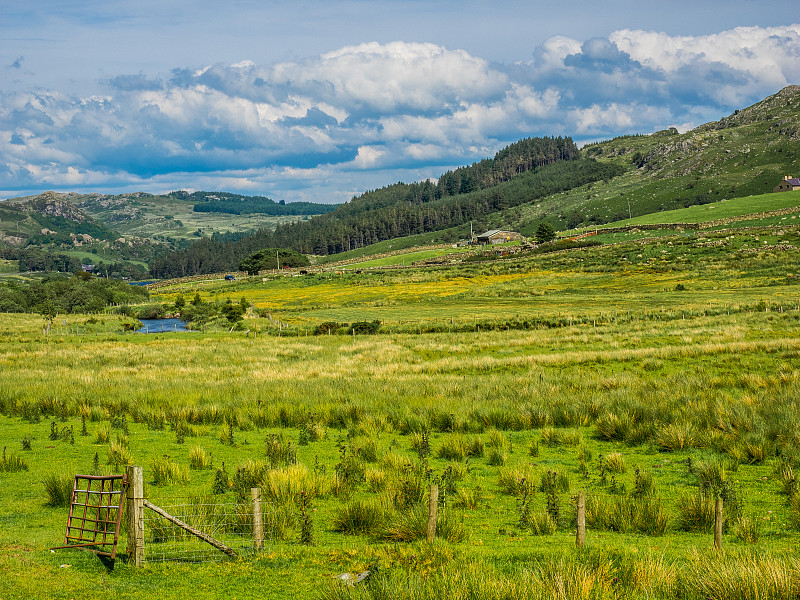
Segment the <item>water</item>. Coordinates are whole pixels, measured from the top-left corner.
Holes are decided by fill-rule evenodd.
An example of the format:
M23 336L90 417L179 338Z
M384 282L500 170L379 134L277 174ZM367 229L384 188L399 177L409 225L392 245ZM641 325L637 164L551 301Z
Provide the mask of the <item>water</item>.
M183 332L190 331L187 326L186 322L180 319L174 318L168 319L143 319L141 320L143 327L136 332L139 333L154 333Z

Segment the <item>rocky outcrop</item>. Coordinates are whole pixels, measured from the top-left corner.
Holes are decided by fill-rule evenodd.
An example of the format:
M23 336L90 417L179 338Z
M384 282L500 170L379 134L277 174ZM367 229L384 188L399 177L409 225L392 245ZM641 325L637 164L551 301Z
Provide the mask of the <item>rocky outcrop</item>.
M61 217L79 223L83 223L90 220L88 216L75 206L71 201L67 199L67 195L49 191L36 196L26 198L11 202L9 200L9 205L22 210L33 212L46 216Z

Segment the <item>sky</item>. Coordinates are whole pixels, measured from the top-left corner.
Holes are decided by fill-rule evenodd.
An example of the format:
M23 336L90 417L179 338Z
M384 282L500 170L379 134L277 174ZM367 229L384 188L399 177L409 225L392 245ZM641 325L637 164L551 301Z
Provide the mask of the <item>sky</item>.
M307 0L280 3L269 0L103 0L1 0L0 5L0 199L53 191L88 193L163 192L181 189L265 195L277 200L335 203L398 181L419 181L490 156L509 143L530 136L570 136L579 144L632 133L648 133L673 126L682 131L722 117L800 81L800 8L796 0L645 0L561 1Z

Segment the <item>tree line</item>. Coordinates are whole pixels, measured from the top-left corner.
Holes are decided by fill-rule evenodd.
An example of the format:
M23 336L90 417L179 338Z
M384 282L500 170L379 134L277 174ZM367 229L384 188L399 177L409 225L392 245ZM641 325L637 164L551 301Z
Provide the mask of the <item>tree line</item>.
M147 290L140 286L133 286L119 280L98 278L83 273L73 276L53 276L43 280L26 283L14 282L0 284L0 312L34 312L46 315L95 312L103 310L106 306L142 302L150 298Z
M168 196L195 202L193 208L194 212L214 212L240 215L241 214L259 213L275 216L295 216L324 214L335 209L336 205L305 202L298 202L286 203L282 200L278 202L263 196L248 196L225 192L197 192L175 191L169 193Z
M489 159L445 173L436 182L398 183L367 192L338 207L331 212L308 220L280 225L273 231L263 230L227 243L211 239L200 240L187 249L158 256L150 265L153 277L177 277L236 269L243 259L262 248L288 248L304 254L328 255L355 249L389 239L445 229L482 219L490 214L598 180L611 178L623 172L621 167L580 158L579 150L570 138L528 138L499 151L494 159Z

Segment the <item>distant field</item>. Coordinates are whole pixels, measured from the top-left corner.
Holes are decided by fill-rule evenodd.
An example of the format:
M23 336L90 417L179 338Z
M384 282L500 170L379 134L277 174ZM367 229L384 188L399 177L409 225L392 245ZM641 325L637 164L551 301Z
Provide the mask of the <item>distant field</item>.
M411 266L412 262L420 261L447 255L456 255L476 251L476 247L463 247L459 248L451 247L427 250L412 251L383 258L351 263L347 266L363 268L398 265L402 265Z
M683 209L659 212L654 213L608 224L603 227L671 223L701 223L721 219L790 208L800 207L800 193L794 192L781 192L739 198L735 198L709 204L693 206Z
M631 313L717 310L779 299L787 303L796 303L798 281L786 278L798 271L793 256L775 248L784 245L800 246L796 227L790 231L750 230L734 237L709 231L685 233L678 237L652 242L642 242L636 237L655 237L677 233L666 231L642 232L638 234L606 234L604 241L615 245L532 257L514 258L492 262L391 271L371 271L364 265L365 274L352 273L354 265L345 272L293 277L282 275L240 279L234 282L208 280L201 285L184 283L158 289L153 295L159 302L171 303L179 292L187 298L197 291L203 299L219 301L244 299L260 311L267 311L282 322L284 330L304 335L324 321L344 322L380 320L388 331L411 331L434 327L444 331L486 326L508 320L535 322L610 319ZM247 324L252 329L270 330L276 325L267 319L255 319ZM699 268L705 269L702 279L695 276ZM741 274L743 264L748 265L746 277Z

